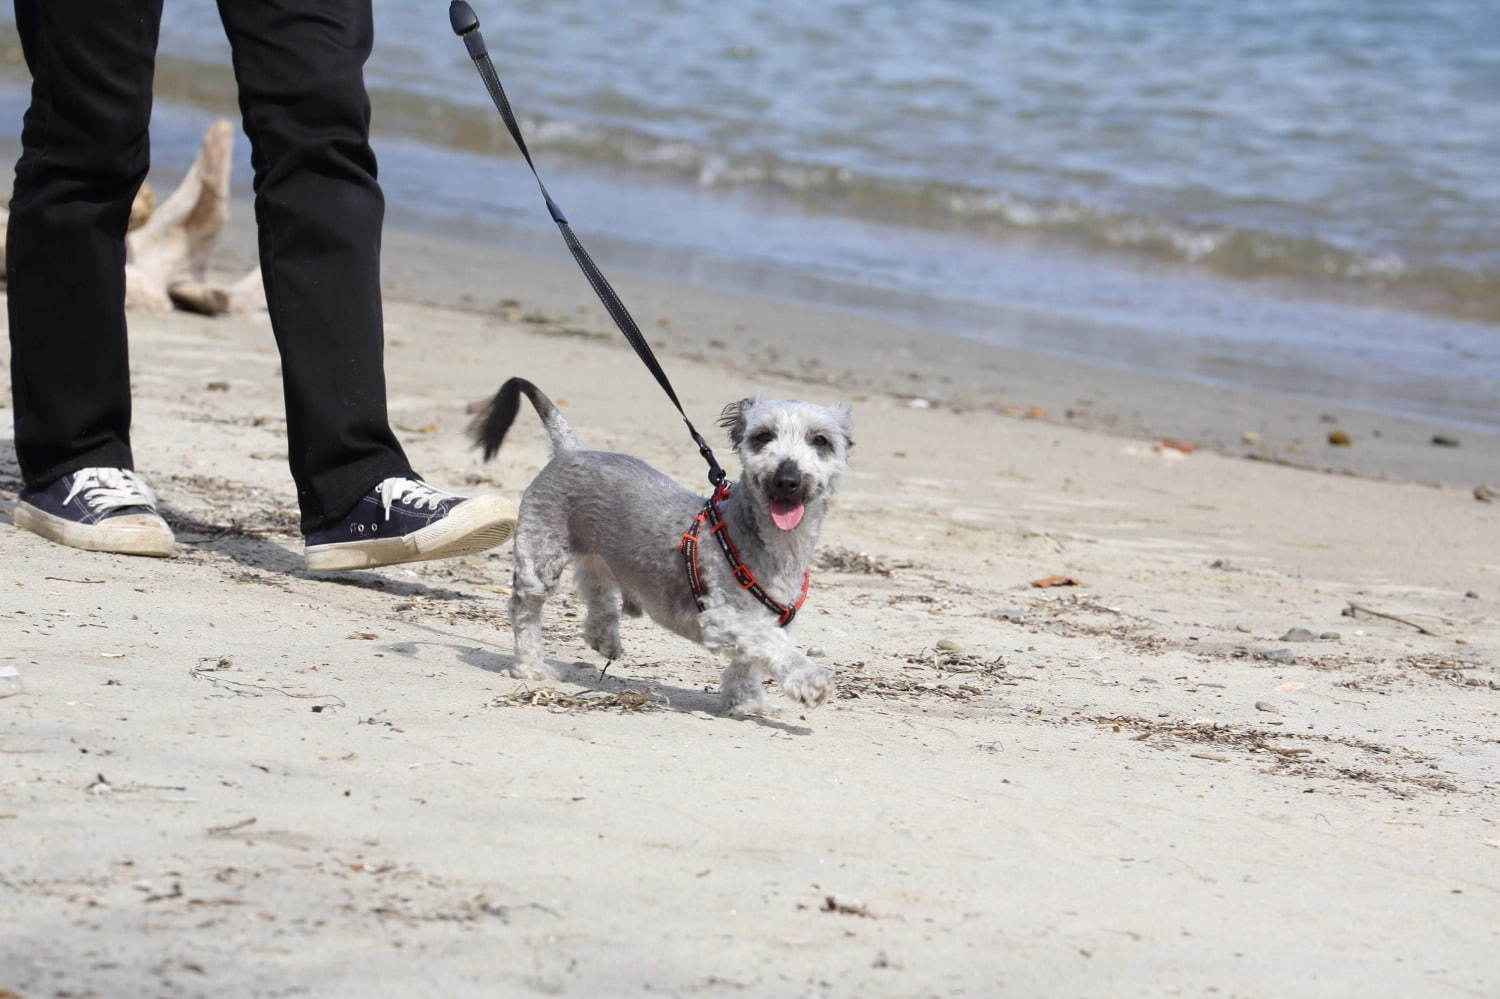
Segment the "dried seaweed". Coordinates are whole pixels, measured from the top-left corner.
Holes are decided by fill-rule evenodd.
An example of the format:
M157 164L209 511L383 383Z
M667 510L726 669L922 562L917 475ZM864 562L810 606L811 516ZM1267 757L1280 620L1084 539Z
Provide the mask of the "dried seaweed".
M984 693L982 688L968 683L952 684L937 682L925 682L900 676L890 677L874 676L862 673L840 673L838 680L838 696L842 699L859 699L865 697L877 697L887 699L931 696L944 697L954 700L969 700Z
M820 570L855 574L879 575L885 577L891 576L895 570L914 568L914 563L910 561L888 559L842 547L833 547L820 550L816 558L815 567Z
M1455 657L1439 653L1431 653L1404 657L1396 661L1399 666L1420 671L1430 677L1468 689L1500 688L1500 681L1477 675L1471 672L1485 668L1486 663Z
M1006 672L1002 657L989 658L961 652L933 648L905 655L906 671L918 667L938 674L936 679L901 674L883 675L866 673L866 662L859 661L840 671L837 678L840 699L878 697L883 699L937 697L959 701L968 700L981 695L996 685L1015 685L1019 680L1031 679Z
M556 712L615 709L623 713L648 711L667 704L664 697L637 690L614 692L595 690L571 693L545 688L523 688L496 697L485 703L487 707L515 707L528 706L543 707Z
M1459 791L1457 784L1436 775L1428 774L1382 773L1364 768L1336 765L1317 755L1317 749L1273 744L1273 740L1290 740L1345 747L1391 761L1398 760L1409 763L1430 763L1433 758L1402 747L1387 746L1356 738L1293 732L1273 732L1253 727L1219 722L1191 722L1179 719L1151 719L1123 716L1096 716L1090 721L1114 730L1131 729L1139 733L1134 738L1158 748L1168 748L1179 742L1237 749L1252 754L1264 754L1275 758L1272 766L1262 772L1276 776L1333 777L1374 784L1399 797L1410 797L1407 787L1450 792ZM1217 761L1218 754L1190 754Z

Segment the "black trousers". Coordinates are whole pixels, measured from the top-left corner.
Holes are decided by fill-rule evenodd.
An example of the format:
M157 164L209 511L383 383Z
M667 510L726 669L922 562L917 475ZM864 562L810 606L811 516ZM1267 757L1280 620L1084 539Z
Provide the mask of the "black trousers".
M362 74L373 36L371 0L219 0L220 15L230 40L244 126L251 143L260 256L271 319L282 361L290 462L306 531L337 520L381 478L412 473L387 419L379 274L380 237L384 204L368 139L370 109ZM37 489L82 466L133 467L130 443L131 400L124 300L125 235L131 203L148 170L153 72L162 0L14 0L17 25L33 83L10 210L7 256L16 446L24 482Z

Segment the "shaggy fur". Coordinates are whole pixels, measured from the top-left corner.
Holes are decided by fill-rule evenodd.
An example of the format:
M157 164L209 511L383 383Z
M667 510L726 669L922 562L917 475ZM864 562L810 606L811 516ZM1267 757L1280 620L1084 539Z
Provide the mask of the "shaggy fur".
M552 458L523 494L514 544L514 584L510 607L518 674L535 679L557 679L543 655L541 609L570 563L587 611L582 630L589 645L610 661L623 655L618 627L620 614L648 614L655 622L729 659L720 687L726 712L751 713L767 710L762 679L773 678L790 698L813 707L835 692L831 672L810 662L778 625L776 616L734 581L724 554L704 530L698 559L706 590L704 611L699 612L686 578L678 544L705 501L635 457L583 448L553 402L530 382L512 377L469 429L488 459L498 451L525 395L541 418L551 442ZM721 510L742 557L770 596L787 605L797 600L829 502L840 482L852 444L850 409L749 397L726 407L721 418L744 470ZM787 523L786 510L801 503L802 519L789 531L777 526L772 509Z

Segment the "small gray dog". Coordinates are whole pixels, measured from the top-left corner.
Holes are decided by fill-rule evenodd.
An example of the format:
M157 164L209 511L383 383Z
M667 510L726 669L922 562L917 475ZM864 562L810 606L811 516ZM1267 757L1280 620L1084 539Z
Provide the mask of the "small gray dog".
M530 382L512 377L469 429L488 460L498 451L525 395L537 411L550 439L552 458L522 495L514 545L514 583L510 606L518 673L532 679L558 679L544 658L540 613L568 564L575 563L575 582L587 609L582 632L588 644L611 662L622 655L618 616L647 614L659 624L731 660L720 685L725 711L740 714L768 711L761 679L774 678L789 697L811 707L822 703L835 692L831 672L810 662L783 630L806 595L808 571L828 501L839 485L852 444L850 410L800 402L746 398L725 408L721 419L744 470L733 490L719 489L710 504L635 457L583 448L553 402Z

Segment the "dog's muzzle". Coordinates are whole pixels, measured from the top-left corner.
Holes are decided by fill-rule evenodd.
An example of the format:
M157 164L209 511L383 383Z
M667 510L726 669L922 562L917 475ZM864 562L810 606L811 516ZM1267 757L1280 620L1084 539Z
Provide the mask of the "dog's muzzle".
M805 500L803 494L803 475L795 463L789 459L781 462L775 470L768 485L768 493L771 500L771 518L780 530L790 531L799 525L805 512Z

